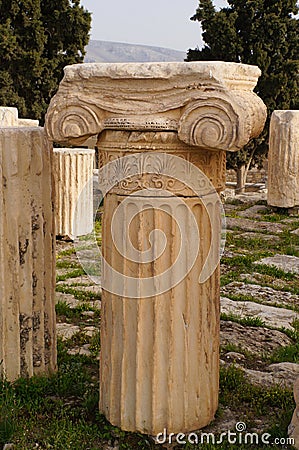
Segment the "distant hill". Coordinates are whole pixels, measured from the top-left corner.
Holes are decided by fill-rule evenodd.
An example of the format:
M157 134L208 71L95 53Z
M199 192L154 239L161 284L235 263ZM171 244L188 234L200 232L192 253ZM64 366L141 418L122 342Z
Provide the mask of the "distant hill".
M161 47L157 47L135 44L130 44L95 40L91 40L87 47L84 62L150 62L173 61L183 61L186 56L185 52Z

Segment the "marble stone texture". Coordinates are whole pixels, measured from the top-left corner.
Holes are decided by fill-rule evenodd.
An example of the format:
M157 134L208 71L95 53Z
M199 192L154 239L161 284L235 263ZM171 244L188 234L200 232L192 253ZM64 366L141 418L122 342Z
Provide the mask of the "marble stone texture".
M54 148L53 163L53 171L55 182L55 211L56 235L61 236L66 236L71 239L91 233L93 226L93 178L94 150L90 149L76 148Z
M51 169L52 153L51 148L45 136L43 128L14 127L0 128L0 362L0 372L9 380L14 380L21 376L25 377L43 373L48 373L56 369L55 301L54 297L55 281L55 241L53 207L54 189Z
M281 255L277 254L272 257L267 257L255 262L254 264L263 264L275 267L284 271L287 272L299 274L299 257L287 255Z
M84 143L90 136L99 135L97 143L102 167L99 178L103 186L111 186L104 202L103 235L103 254L104 258L102 304L100 380L100 409L111 423L129 431L137 431L153 435L166 428L168 432L185 432L204 427L214 418L218 403L219 371L219 329L220 311L219 296L220 278L219 273L220 199L217 195L225 186L225 151L237 151L262 131L266 116L266 107L253 90L261 72L257 67L234 63L214 62L187 63L101 64L83 64L66 67L64 78L49 107L46 118L46 129L50 140L74 145ZM187 210L192 212L201 239L196 239ZM189 271L190 260L199 241L195 262ZM180 255L179 229L183 230L183 250ZM159 252L165 239L167 244L161 257ZM191 192L190 183L200 190ZM161 289L168 281L171 285L165 290ZM113 229L114 211L118 212ZM182 257L175 265L178 254Z
M277 207L288 208L299 206L299 111L293 110L277 110L272 113L270 124L269 151L268 160L268 189L267 200L269 205Z
M18 126L18 112L17 108L13 107L2 107L4 106L0 107L0 126L3 127L14 126Z

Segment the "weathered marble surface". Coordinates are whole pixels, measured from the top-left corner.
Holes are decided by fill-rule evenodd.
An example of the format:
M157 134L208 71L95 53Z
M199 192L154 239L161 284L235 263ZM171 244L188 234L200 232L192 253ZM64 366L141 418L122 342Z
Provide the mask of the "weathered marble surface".
M39 121L37 120L21 118L18 118L18 109L14 107L6 107L0 106L0 126L3 127L14 126L12 127L20 126L35 127L39 125Z
M265 264L271 266L273 266L286 272L296 273L299 274L299 257L287 255L280 255L278 254L271 257L262 258L261 260L254 262L254 264Z
M261 132L266 116L266 107L253 90L260 72L257 67L221 62L190 63L86 64L67 67L58 91L52 100L46 118L46 127L49 138L55 142L81 143L93 135L99 135L98 145L102 167L110 167L99 174L102 185L114 182L104 202L103 237L103 256L115 271L104 265L102 304L100 384L100 409L112 423L126 430L155 434L166 428L168 432L186 432L203 427L213 419L218 404L219 370L219 270L220 200L216 193L223 189L225 178L225 150L236 151ZM188 211L192 214L201 240L194 233ZM175 264L180 248L180 238L183 245L180 264ZM199 244L199 248L191 268L192 255ZM196 192L189 187L190 182L198 188ZM168 289L160 289L167 282L171 282ZM165 237L166 249L160 253ZM201 277L205 266L207 276Z
M53 154L53 171L55 183L55 211L56 235L63 236L67 236L72 239L75 237L86 235L92 232L93 228L93 178L94 150L90 149L74 148L55 148Z
M18 121L17 125L20 126L34 127L39 126L39 120L29 119L23 118L19 118Z
M1 127L14 126L18 126L18 112L17 108L13 107L2 107L4 106L0 107L0 125Z
M47 115L46 126L49 137L55 142L83 143L89 136L96 135L105 129L138 130L163 130L178 131L179 138L186 143L204 149L236 151L245 145L249 139L258 135L264 127L266 109L263 101L252 91L261 72L257 67L234 63L214 62L193 62L189 63L150 63L102 64L92 63L67 66L57 94L53 97Z
M0 362L0 371L10 380L14 380L18 377L50 372L56 369L56 346L54 294L55 284L55 241L53 207L53 186L51 168L52 152L42 128L14 127L0 128Z
M281 327L285 327L287 329L293 329L292 325L294 320L298 319L298 314L296 311L288 310L278 307L270 306L253 302L255 301L236 301L225 297L221 297L221 313L232 314L239 317L257 317L261 319L267 326L272 326L277 328Z
M272 112L270 127L268 165L268 193L267 200L269 205L277 207L288 208L299 206L299 111L293 110L280 110Z

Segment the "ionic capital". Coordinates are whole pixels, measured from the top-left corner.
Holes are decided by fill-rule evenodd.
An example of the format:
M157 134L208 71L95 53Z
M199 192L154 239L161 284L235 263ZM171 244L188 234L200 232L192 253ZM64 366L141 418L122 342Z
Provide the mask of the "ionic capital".
M65 67L65 74L58 91L51 101L46 118L46 129L50 139L57 142L75 144L83 143L88 137L99 134L103 129L140 131L147 130L158 131L169 130L178 132L179 139L186 143L203 149L237 151L262 131L266 116L266 108L262 101L253 91L260 73L258 67L234 63L218 62L195 62L191 63L176 63L82 64Z

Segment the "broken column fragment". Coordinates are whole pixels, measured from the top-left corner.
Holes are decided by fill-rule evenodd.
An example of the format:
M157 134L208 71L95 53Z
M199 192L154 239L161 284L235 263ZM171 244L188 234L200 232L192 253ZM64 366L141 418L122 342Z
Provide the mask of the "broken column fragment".
M9 380L50 372L56 369L55 299L55 241L53 203L53 187L51 165L51 148L46 138L43 128L18 127L0 128L0 313L0 373Z
M71 239L91 233L93 229L93 180L94 150L81 148L54 148L53 163L53 170L55 182L55 207L56 235L63 236L67 236Z
M299 111L293 110L277 110L272 113L270 124L269 146L268 165L268 189L267 200L269 205L282 208L291 208L299 206Z

